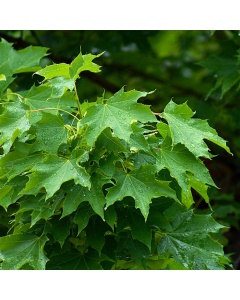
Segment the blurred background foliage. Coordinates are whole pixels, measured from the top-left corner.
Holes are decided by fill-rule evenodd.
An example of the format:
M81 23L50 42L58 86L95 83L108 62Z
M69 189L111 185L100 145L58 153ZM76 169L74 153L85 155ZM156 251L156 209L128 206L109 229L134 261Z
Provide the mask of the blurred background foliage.
M54 31L48 30L4 30L0 32L0 37L12 43L16 49L21 49L30 45L49 47L49 55L41 61L42 66L53 63L71 62L81 50L83 54L90 53L97 54L103 52L105 53L95 61L102 66L101 72L96 74L83 72L82 77L77 84L79 95L82 100L94 101L104 93L107 98L124 86L126 90L136 89L143 91L156 91L143 100L145 104L151 105L153 112L161 112L167 103L173 98L176 103L182 103L188 100L188 105L196 112L196 116L208 120L209 124L217 130L220 136L226 139L233 153L233 157L210 145L214 153L221 153L211 161L204 161L219 189L210 190L210 198L214 213L213 216L221 223L228 226L218 237L225 246L225 251L232 259L235 269L240 269L240 160L240 93L239 89L240 77L240 32L228 30L220 31L192 31L180 30L176 31L142 30L137 31L129 30L120 31L82 30L67 31L61 30ZM14 84L14 90L23 90L30 87L33 79L38 84L40 77L30 74L18 76ZM196 202L196 209L206 212L208 209L200 197Z

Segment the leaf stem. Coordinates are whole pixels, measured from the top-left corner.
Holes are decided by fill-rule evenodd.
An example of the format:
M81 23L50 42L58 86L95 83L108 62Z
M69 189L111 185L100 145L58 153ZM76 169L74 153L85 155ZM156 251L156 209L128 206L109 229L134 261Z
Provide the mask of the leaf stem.
M35 112L47 110L57 110L62 111L70 115L78 121L79 121L81 120L74 115L67 111L63 109L57 108L43 108L41 109L30 110L31 112Z
M80 108L80 103L77 91L76 86L76 84L74 84L74 86L75 96L78 108L78 111L80 119L82 118L81 107Z

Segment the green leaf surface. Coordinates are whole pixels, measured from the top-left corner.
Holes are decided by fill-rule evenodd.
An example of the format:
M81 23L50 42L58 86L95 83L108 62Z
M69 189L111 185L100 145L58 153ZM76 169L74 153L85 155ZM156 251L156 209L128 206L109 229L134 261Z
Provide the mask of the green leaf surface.
M39 194L35 197L28 197L27 199L20 202L20 207L17 213L18 214L28 211L32 212L31 213L31 227L37 223L38 221L42 219L47 220L51 218L56 210L56 209L59 204L61 200L62 201L63 197L62 193L59 193L50 198L45 201L44 196L40 194Z
M15 103L9 103L5 106L3 114L0 117L0 146L1 144L4 150L4 153L8 153L14 141L30 128L30 124L28 119L27 114L26 106L22 104L19 102Z
M86 202L83 202L78 209L74 219L74 223L78 225L78 236L81 232L88 224L90 217L94 215L94 212L91 206Z
M117 183L112 187L108 189L108 193L106 197L107 207L111 205L117 201L121 200L125 197L129 196L135 199L135 207L139 208L146 221L148 214L149 210L149 206L153 198L162 197L160 196L172 198L178 201L176 197L175 192L168 186L168 182L160 181L155 179L155 170L154 166L143 166L138 170L134 170L128 173L121 171L117 171L114 177Z
M62 77L57 77L50 80L46 83L45 84L46 86L51 87L52 91L51 96L53 98L58 98L60 97L68 90L72 91L74 89L75 83L73 79L66 78Z
M100 219L100 223L98 218L91 218L91 219L86 229L87 242L92 248L97 250L100 256L103 247L105 243L105 232L106 232L108 228Z
M192 210L187 212L177 216L171 223L171 229L166 231L162 232L162 238L158 246L158 254L160 257L167 254L171 254L175 260L181 263L188 269L195 269L199 270L210 269L224 269L220 262L222 257L224 257L222 246L212 239L209 235L209 233L218 232L223 226L214 221L211 215L194 215Z
M32 86L28 91L20 92L20 95L24 96L23 100L25 104L29 105L30 109L33 110L45 109L54 108L65 109L63 110L72 111L72 107L76 107L76 102L75 98L73 94L69 92L66 92L63 96L59 97L53 97L52 92L53 92L51 87L44 85L40 85L42 86ZM49 113L55 114L59 111L56 110L48 110Z
M12 48L12 44L7 42L7 41L3 39L0 43L0 51L1 55L0 60L0 73L3 69L7 75L10 73L14 74L26 72L32 72L36 71L40 68L39 65L40 59L46 55L48 48L36 46L30 46L24 49L16 51Z
M64 143L67 143L68 133L66 127L64 126L65 124L61 116L59 115L56 116L51 114L47 113L44 112L42 115L42 119L37 122L34 127L34 132L36 135L36 140L33 146L32 152L39 151L45 151L49 153L56 154L57 154L59 146Z
M1 187L0 190L0 206L2 206L6 211L9 206L10 205L16 202L16 201L22 197L22 195L20 195L20 193L26 185L27 179L26 177L19 177L19 176L14 178L6 184Z
M52 226L51 231L55 240L63 247L63 245L66 239L70 233L70 229L71 225L70 219L67 217L63 219L56 219L56 218L51 221Z
M148 247L149 251L151 251L152 231L148 223L145 222L144 218L139 211L136 211L135 208L131 207L127 207L123 212L118 214L117 228L117 232L120 232L130 226L131 230L132 238L139 241L144 244Z
M223 97L225 93L231 89L235 84L239 82L240 79L239 74L239 67L237 64L236 58L234 57L223 57L218 55L216 56L210 56L208 57L204 60L198 63L200 65L214 72L217 76L217 81L215 85L210 91L208 94L208 96L212 94L212 92L218 88L221 88L221 97Z
M69 65L65 63L61 63L59 64L55 64L47 66L44 68L36 72L36 74L37 74L44 77L45 79L46 80L51 79L55 77L61 77L70 78L69 69Z
M6 81L6 76L4 74L0 74L0 81Z
M85 187L78 185L76 185L69 190L63 204L63 210L62 217L63 217L70 214L74 211L75 211L81 202L87 201L91 206L95 213L99 215L103 220L104 218L104 209L103 211L106 201L102 189L103 184L107 183L108 181L103 177L99 174L98 174L93 173L91 177L91 188L89 189Z
M137 101L140 97L144 97L149 93L133 90L125 93L123 88L115 94L104 103L93 106L88 108L86 116L82 120L82 125L87 124L87 129L85 133L85 137L89 145L93 146L97 138L104 129L108 127L112 129L116 137L129 141L130 136L132 132L131 123L136 121L145 122L155 122L156 118L151 111L150 108L142 104L137 103Z
M111 206L106 209L105 209L104 213L105 217L105 220L107 223L112 229L114 232L114 227L116 224L117 219L117 215L116 210L115 210L113 205Z
M35 269L38 270L44 270L46 263L48 260L44 253L43 248L48 238L45 236L38 237L34 235L28 234L14 234L6 236L0 238L0 258L3 260L2 267L3 270L17 270L24 266L27 263Z
M168 122L170 130L173 143L173 146L179 143L183 144L197 157L202 157L211 158L212 156L209 152L208 146L206 144L203 140L206 139L216 144L224 149L231 154L229 147L226 146L226 142L223 138L219 137L215 129L214 129L208 125L207 121L198 119L191 119L191 116L190 109L185 102L185 104L178 105L171 101L170 101L165 108L161 116L163 118Z
M82 55L82 53L80 53L72 62L69 69L70 77L76 80L81 72L84 71L89 71L95 73L99 72L100 70L100 66L99 66L91 61L94 61L92 60L102 55L102 53L101 53L97 55L90 54Z
M110 128L106 128L99 136L96 142L96 147L100 149L103 148L111 152L128 152L128 150L127 149L119 139L113 136L113 133L112 133Z
M18 175L23 175L23 173L29 170L37 163L43 162L42 161L44 157L41 153L38 153L30 154L31 148L32 150L32 145L24 143L16 143L16 149L14 149L14 151L8 153L3 157L0 160L0 176L4 175L7 176L9 182L11 180Z
M98 57L102 54L96 55L91 54L83 55L80 53L72 62L70 65L65 63L55 64L47 66L35 73L37 74L44 77L46 81L47 80L57 77L62 77L70 79L76 80L81 72L87 70L91 72L99 72L100 68L99 66L92 62L93 59Z
M171 176L176 179L176 180L186 196L184 203L188 209L192 203L192 197L191 192L189 188L189 179L188 174L192 174L197 181L208 185L215 186L215 185L207 169L200 159L197 158L182 145L178 144L172 149L172 143L170 138L166 137L164 141L159 150L155 150L155 156L157 160L156 165L158 172L166 167L169 171Z
M31 194L35 195L44 187L47 193L46 195L46 199L52 197L55 192L59 190L60 186L65 182L74 179L75 184L79 184L85 187L90 188L90 177L86 170L78 164L78 157L76 157L77 154L73 155L69 159L57 156L52 154L48 154L44 160L44 161L33 167L31 170L32 173L29 176L29 180L25 188L22 192L22 194ZM82 153L78 153L79 157L80 157Z
M51 257L50 261L47 265L47 269L50 270L101 270L103 269L100 264L102 260L99 256L97 252L98 251L91 250L85 254L81 254L81 253L77 251L73 251L66 253L65 253Z

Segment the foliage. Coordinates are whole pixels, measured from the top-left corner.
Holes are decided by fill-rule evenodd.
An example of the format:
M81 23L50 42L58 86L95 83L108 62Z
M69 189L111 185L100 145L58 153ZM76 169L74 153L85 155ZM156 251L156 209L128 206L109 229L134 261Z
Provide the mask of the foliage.
M69 63L57 63L45 66L40 65L47 54L47 48L30 46L17 52L6 40L2 39L0 46L1 59L0 64L0 93L1 97L0 136L1 153L0 164L0 202L6 221L3 226L8 229L0 236L0 256L2 269L195 269L223 269L229 267L230 262L224 254L223 247L214 236L224 226L215 221L211 213L199 214L193 208L195 191L209 204L208 189L216 186L203 161L212 157L206 141L219 146L231 154L230 150L226 143L206 121L194 117L194 113L187 103L178 104L171 100L165 107L162 113L153 113L148 105L139 102L141 98L151 96L152 92L145 92L121 89L109 97L105 94L90 102L82 100L76 86L83 72L99 73L100 67L92 60L101 58L101 54L79 54ZM34 72L33 76L39 78L39 82L25 89L17 90L15 83L26 72Z

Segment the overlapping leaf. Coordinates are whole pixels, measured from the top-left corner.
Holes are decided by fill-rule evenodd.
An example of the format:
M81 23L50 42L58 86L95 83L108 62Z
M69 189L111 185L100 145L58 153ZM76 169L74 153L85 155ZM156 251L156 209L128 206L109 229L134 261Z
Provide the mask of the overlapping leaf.
M27 114L27 107L23 104L19 102L14 102L16 103L9 103L4 107L4 111L2 115L0 117L0 145L3 145L4 153L8 153L14 141L30 128L30 125Z
M8 181L12 180L15 176L21 175L25 172L29 170L37 163L41 163L44 157L41 153L37 153L29 154L32 149L32 144L22 143L18 142L20 143L16 143L16 149L14 149L14 151L8 153L3 157L1 158L0 163L0 176L6 176Z
M49 153L56 154L60 145L67 142L68 133L66 127L64 126L65 124L61 116L59 115L56 116L51 114L47 113L44 112L42 115L42 119L35 124L34 128L34 132L36 136L36 140L33 146L32 151L32 152L37 151L45 151Z
M76 250L72 250L71 252L67 252L62 254L51 257L49 264L47 264L47 269L52 270L101 270L103 269L100 263L105 259L100 258L97 252L93 250L83 254Z
M209 152L208 146L206 144L203 140L206 139L218 145L224 149L229 153L231 153L229 147L226 146L226 142L223 138L219 137L215 129L214 129L208 125L207 121L198 119L190 119L193 113L186 103L179 105L176 104L172 101L170 101L165 108L163 114L162 112L161 117L167 120L171 134L173 146L179 143L183 144L197 157L202 157L211 158L212 156Z
M99 72L100 68L99 66L92 62L92 60L100 56L102 54L96 55L91 54L83 55L80 53L72 62L70 65L65 63L55 64L46 67L35 73L42 76L47 80L57 77L62 77L70 79L76 80L81 72L87 70L93 72Z
M239 75L239 67L237 63L237 60L233 57L211 56L209 57L197 64L209 69L215 73L214 75L217 75L217 80L215 85L209 92L207 96L207 97L211 95L216 89L221 88L221 97L237 83L239 83L240 78Z
M3 39L0 43L0 74L2 69L6 75L12 74L27 72L32 72L36 71L40 68L39 65L40 59L46 55L48 48L36 46L30 46L24 49L16 51L12 48L12 44L7 42L7 41Z
M111 205L117 201L122 200L124 197L129 196L135 199L135 207L139 208L146 221L148 214L149 210L149 206L153 198L161 197L162 196L172 198L178 201L176 197L175 192L169 187L168 182L160 181L155 179L155 175L156 171L154 166L144 166L137 170L134 170L128 173L121 171L117 171L114 177L116 184L112 187L108 189L108 193L106 197L107 207Z
M145 105L137 103L137 101L140 97L144 97L149 93L133 90L125 93L123 88L105 102L107 103L100 103L88 108L86 116L82 120L82 124L86 124L87 128L85 133L85 137L89 145L92 146L95 142L102 131L108 127L112 129L116 137L129 141L130 136L132 132L131 124L136 121L145 122L156 122L156 118L151 111L150 108Z
M43 251L44 246L48 239L45 235L40 237L30 234L14 234L6 236L0 238L0 259L3 259L2 268L4 270L18 270L26 264L28 264L32 267L37 270L44 270L46 263L48 260Z
M162 238L158 246L158 254L160 257L167 254L173 255L174 259L180 262L188 269L195 269L199 270L210 269L223 269L223 265L221 264L221 260L227 262L227 260L224 256L223 247L209 236L209 233L218 232L223 226L214 221L211 215L194 215L192 210L191 210L176 217L171 223L170 228L162 233Z
M172 143L171 139L167 136L161 145L160 149L155 151L155 156L157 160L156 162L156 166L159 171L165 168L169 170L171 177L176 179L183 192L186 196L183 200L184 204L189 208L193 202L190 187L189 189L190 179L188 175L189 174L193 175L195 180L202 183L202 187L207 188L208 185L215 186L215 185L207 169L200 159L197 158L190 152L182 144L178 144L172 148Z
M19 176L14 178L7 183L4 183L0 188L0 206L2 206L6 211L9 206L10 205L14 203L23 196L20 193L24 188L26 184L27 180L27 178L25 177L19 177Z
M102 186L109 181L99 174L92 174L91 179L91 188L89 189L86 187L80 185L76 185L71 188L68 192L63 204L63 210L62 217L63 217L70 214L74 211L76 211L79 204L85 201L87 201L91 206L95 213L102 217L103 220L104 218L104 210L103 210L106 202L105 197L102 190Z
M23 100L25 104L29 105L30 109L33 110L49 109L47 112L54 114L55 114L59 113L57 109L63 109L68 111L72 111L72 107L76 107L76 100L73 94L69 92L67 92L63 95L60 97L53 97L52 92L53 94L52 88L45 85L41 85L39 86L32 86L28 91L20 92L21 93L19 94L23 96ZM54 110L50 110L50 108L57 108Z
M79 158L86 152L84 151L74 152L70 159L65 158L56 156L52 154L48 154L43 162L35 166L31 170L32 174L29 175L29 180L25 188L22 192L22 194L32 194L36 195L42 188L46 188L46 198L52 197L55 192L58 191L62 184L63 183L72 179L74 179L75 184L79 184L85 187L90 188L90 177L83 166L78 165Z

